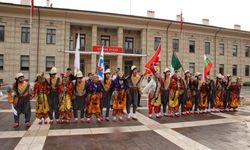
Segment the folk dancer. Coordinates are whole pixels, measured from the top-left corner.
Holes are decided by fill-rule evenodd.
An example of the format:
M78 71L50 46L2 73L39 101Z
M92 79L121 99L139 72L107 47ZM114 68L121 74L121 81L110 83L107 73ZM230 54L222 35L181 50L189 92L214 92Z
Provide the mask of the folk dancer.
M24 114L25 116L25 125L26 127L30 127L31 125L30 121L31 113L31 107L30 100L32 99L32 95L30 86L29 82L25 81L24 79L24 75L21 73L17 73L16 77L15 78L16 82L13 84L13 88L8 89L8 103L12 105L12 109L14 114L14 119L15 123L13 127L14 128L20 127L19 126L19 120L20 114ZM14 97L12 97L12 93L14 90Z
M60 84L59 85L59 113L60 123L64 123L65 122L66 124L70 124L70 121L72 117L71 106L72 97L73 93L72 83L67 75L63 73L64 74L61 74L62 79L62 83Z
M224 85L225 87L223 80L223 75L219 74L217 75L216 84L216 91L214 103L215 110L216 108L215 112L219 112L221 108L222 110L223 108L224 94L225 94L224 91Z
M237 81L230 86L229 102L229 105L230 111L236 111L237 107L238 108L240 104L240 94L241 88L240 77L237 77Z
M178 102L179 104L181 115L186 115L185 109L186 93L186 84L184 80L180 75L181 74L177 73L177 82L179 94L179 102Z
M196 89L195 94L196 92L195 97L195 98L194 105L195 103L194 113L196 114L200 113L199 112L198 108L199 110L199 105L201 96L201 92L202 80L202 74L200 72L196 72L195 78L196 76L196 82L195 80L196 84Z
M168 98L169 94L170 78L170 70L169 68L165 68L164 73L163 71L164 75L164 76L162 80L161 93L161 102L163 109L163 114L166 118L167 116L167 108L169 97Z
M230 98L230 94L231 90L230 92L231 89L230 89L232 82L232 77L229 73L225 78L224 76L225 90L224 88L225 92L225 95L223 103L224 108L223 111L229 111L228 106L228 105Z
M192 89L191 78L192 78L191 74L189 70L186 70L184 75L185 75L186 90L186 94L185 107L185 111L187 115L192 114L193 100L193 93L191 89Z
M177 76L175 73L171 78L170 86L169 89L170 89L169 91L169 95L168 110L169 113L168 114L169 117L174 117L175 114L176 117L180 117L179 110L179 94L177 80Z
M47 119L49 116L49 106L47 97L48 87L48 83L43 73L37 75L37 78L34 85L34 90L33 90L36 102L36 118L40 120L39 123L40 124L42 124L44 121L44 124L47 124Z
M199 109L200 113L207 113L208 101L209 90L208 83L205 81L203 81L201 86L200 89L200 94Z

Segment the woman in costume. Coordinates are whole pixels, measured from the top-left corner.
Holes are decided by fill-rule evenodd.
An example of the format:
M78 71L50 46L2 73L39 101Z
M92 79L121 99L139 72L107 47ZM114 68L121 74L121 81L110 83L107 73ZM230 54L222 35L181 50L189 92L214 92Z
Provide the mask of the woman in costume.
M47 124L47 119L49 115L49 108L47 96L48 88L48 84L46 79L45 78L43 72L42 74L38 74L34 86L34 90L33 90L36 102L36 118L40 119L39 124L42 124L44 120L44 124Z
M24 114L25 116L25 125L26 127L30 127L31 125L30 121L31 113L31 106L30 101L32 97L32 91L31 93L30 83L24 80L24 76L22 73L18 73L15 78L16 82L13 85L13 89L10 88L8 91L8 101L12 106L12 112L13 110L15 124L14 124L13 128L15 128L19 127L19 120L20 114ZM14 97L12 97L12 93L14 90Z
M85 100L86 86L86 82L83 78L83 75L81 71L78 71L76 75L76 79L74 83L73 84L73 106L74 122L77 123L78 121L78 111L80 111L80 122L84 123L82 122L86 121L84 119Z
M71 103L73 92L72 84L69 80L68 76L65 74L61 74L62 78L62 82L63 83L59 84L59 113L60 123L64 123L69 124L72 117L71 107Z
M218 75L216 81L216 91L214 103L214 106L216 110L214 111L218 112L222 109L223 109L224 93L224 88L223 75L219 74Z
M163 114L166 118L167 114L167 110L166 112L167 109L169 92L170 78L170 70L169 68L165 68L164 73L164 78L162 79L161 94L161 102L163 109Z
M180 117L179 110L179 94L177 80L177 76L175 73L171 78L169 95L168 109L169 113L168 115L171 117L173 117L175 115L176 117Z
M95 115L97 119L97 122L100 123L102 122L101 115L101 109L100 105L102 96L102 86L101 81L98 80L98 76L96 75L95 74L92 78L92 79L87 85L87 89L86 87L87 92L86 103L86 111L87 123L90 123L92 115Z
M208 95L209 91L208 87L209 89L207 82L202 82L202 84L200 90L200 94L199 109L200 113L205 113L207 112L208 102Z
M159 71L159 67L158 66L154 66L151 72L153 73L153 76L151 80L146 86L143 90L142 92L144 93L148 93L148 110L149 118L152 118L153 108L154 110L155 115L156 113L156 118L161 118L161 113L160 109L161 105L161 80Z
M125 114L123 110L124 110L126 106L127 96L128 85L126 80L124 76L120 71L118 74L118 76L114 81L114 91L112 95L113 105L113 121L115 122L117 121L117 117L119 117L119 121L123 122L124 121L123 117Z
M240 78L238 77L236 82L234 83L232 83L232 84L229 89L230 89L229 97L230 101L229 99L229 105L230 111L236 111L236 110L240 105L240 95L241 87Z
M185 73L185 82L187 87L186 92L187 90L186 94L185 107L184 105L186 114L192 114L193 100L193 94L191 88L192 90L191 85L191 78L192 78L191 74L189 70L186 70Z
M181 74L177 73L177 82L179 94L179 106L181 110L180 111L182 115L185 115L186 113L184 107L185 109L186 94L186 85L184 79L179 75Z
M111 105L111 98L113 90L113 80L111 80L111 76L110 69L107 69L104 74L104 79L102 80L103 94L102 99L101 110L101 114L103 110L103 107L106 107L106 111L105 118L106 121L110 121L109 114L110 109Z

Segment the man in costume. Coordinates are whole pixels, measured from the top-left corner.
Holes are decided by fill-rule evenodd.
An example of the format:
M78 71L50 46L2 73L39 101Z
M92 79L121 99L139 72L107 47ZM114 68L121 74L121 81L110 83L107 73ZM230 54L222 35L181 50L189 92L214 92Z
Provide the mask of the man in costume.
M101 107L101 114L103 110L103 107L106 107L106 111L105 118L106 121L110 121L109 114L110 109L111 105L111 98L113 91L113 80L111 78L111 74L110 69L107 69L104 74L104 79L100 82L102 82L103 92Z
M196 88L195 94L196 92L195 98L194 105L195 103L194 113L197 114L199 113L198 109L199 107L201 95L201 91L202 81L202 74L200 72L196 72L196 76L195 74L196 79L196 81L195 79L196 85L194 86L198 86Z
M160 68L156 65L155 67L154 65L151 71L153 74L153 76L151 80L146 86L143 90L142 93L148 93L148 110L149 118L152 118L153 108L157 118L161 118L161 113L160 109L161 105L161 79L159 69Z
M185 107L184 105L186 114L192 114L193 100L193 93L191 89L192 89L191 78L192 78L191 74L189 70L186 70L184 75L185 75L186 92L186 94Z
M225 78L224 76L225 88L225 95L223 104L224 108L223 111L230 111L228 109L228 105L230 97L230 91L231 93L230 89L231 90L230 88L232 83L232 77L229 73Z
M138 94L141 87L140 88L141 79L142 81L142 76L139 75L137 71L137 67L136 66L132 66L131 68L131 72L130 75L127 80L128 80L129 89L129 93L128 95L129 97L127 101L127 108L128 120L132 119L130 118L132 117L133 120L137 120L136 113L137 108L138 104ZM133 109L132 116L130 112L130 111L131 103L133 107Z
M181 110L180 110L182 115L185 115L186 114L185 109L186 93L186 84L184 80L181 76L179 72L177 74L177 82L179 94L179 106Z
M170 70L169 68L165 68L164 73L163 71L164 75L164 76L162 80L161 93L161 102L163 109L163 114L166 118L167 114L167 111L166 110L168 103L169 90L170 80Z
M214 103L214 107L216 108L216 112L218 112L223 109L223 104L224 98L225 92L224 94L225 85L223 81L223 77L224 79L223 75L219 74L217 75L216 84L216 91Z
M123 110L124 110L126 106L127 96L128 85L126 80L123 74L124 73L119 72L117 77L114 81L114 91L112 95L113 103L113 121L115 122L117 121L117 117L119 117L119 121L123 122L124 121L123 117L125 114Z
M86 86L86 82L83 78L83 75L81 71L79 70L76 75L76 79L74 83L73 84L73 108L74 118L74 122L77 123L78 121L78 111L80 111L80 116L81 120L79 120L83 123L85 121L84 118L85 100Z
M47 119L49 115L49 108L47 96L48 88L48 83L43 73L37 75L37 78L34 85L34 90L33 90L36 102L36 118L40 119L39 124L42 124L44 120L44 124L47 124Z
M13 89L10 88L8 91L8 100L9 104L11 104L14 117L15 124L14 124L13 128L15 128L19 127L19 120L20 114L24 114L25 116L25 125L26 127L30 127L31 125L30 121L31 113L31 106L30 101L32 97L32 95L30 86L29 82L28 82L24 80L24 76L22 73L18 73L15 78L16 82L12 85ZM12 93L14 90L14 97L12 97Z
M90 123L92 115L95 115L97 119L97 122L100 123L102 122L101 115L101 109L100 105L102 96L102 86L101 81L98 80L98 76L95 74L92 79L87 85L86 89L87 94L86 101L86 111L87 123Z
M62 73L61 75L62 79L62 83L60 84L59 85L59 113L60 123L64 123L65 122L66 124L70 124L70 121L72 117L71 106L72 97L73 93L72 83L69 79L69 78L66 74Z
M205 113L207 112L208 102L209 89L208 82L204 81L203 81L201 86L200 89L200 94L199 109L200 113Z
M206 83L207 81L208 91L208 107L207 105L208 112L212 112L210 111L214 112L214 106L215 92L216 91L215 84L214 80L209 77L211 76L207 76L207 80Z
M48 93L49 110L49 114L50 122L48 123L53 124L54 120L53 122L54 117L56 120L56 123L60 123L58 110L59 100L59 89L58 89L60 82L60 78L58 77L56 77L57 71L58 70L54 67L52 67L50 73L49 72L50 77L48 78L48 82L49 90L48 88L49 95ZM54 112L54 116L53 115Z

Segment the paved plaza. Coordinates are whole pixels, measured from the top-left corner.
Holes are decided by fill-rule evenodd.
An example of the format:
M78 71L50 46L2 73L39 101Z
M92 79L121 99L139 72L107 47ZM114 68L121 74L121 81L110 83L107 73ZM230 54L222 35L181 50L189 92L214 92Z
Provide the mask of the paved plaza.
M146 95L144 95L137 114L138 121L112 122L112 121L99 124L95 122L89 123L73 123L73 119L70 125L63 124L43 125L39 125L37 120L34 119L35 109L35 101L32 100L32 125L29 129L22 125L17 129L12 129L13 121L13 116L9 107L6 96L0 98L0 119L1 124L0 129L0 141L1 149L6 150L16 149L17 150L22 150L31 149L38 150L42 149L47 150L59 149L76 150L127 150L125 149L134 150L172 150L185 149L190 150L195 149L206 150L204 149L224 150L245 150L250 149L250 106L241 106L238 110L238 112L216 113L183 116L179 118L174 118L164 117L160 119L155 118L151 119L147 117ZM244 97L249 97L249 89L243 89ZM21 118L22 122L24 117L22 114Z

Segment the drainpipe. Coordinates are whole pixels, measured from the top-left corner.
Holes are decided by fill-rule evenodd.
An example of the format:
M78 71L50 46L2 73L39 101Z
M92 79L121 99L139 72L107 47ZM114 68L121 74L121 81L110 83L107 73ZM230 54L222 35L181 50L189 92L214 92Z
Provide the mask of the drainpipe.
M39 48L40 44L39 46L40 41L39 43L40 39L40 9L38 6L38 26L37 31L38 29L37 40L37 66L36 71L37 69L37 75L39 71L39 64L38 66L39 62Z
M217 64L216 66L217 62L217 57L216 59L217 53L217 48L216 43L217 45L216 39L217 41L217 35L221 30L221 28L220 28L215 32L214 39L214 51L215 49L214 56L214 69L215 67L214 73L214 77L216 77L216 71L217 73L216 68Z
M167 49L166 54L166 66L168 66L168 52L169 40L168 42L169 35L168 37L169 33L168 34L169 30L169 29L172 24L172 22L170 22L167 27L167 32L166 30L167 37L166 35L167 38L166 51Z

